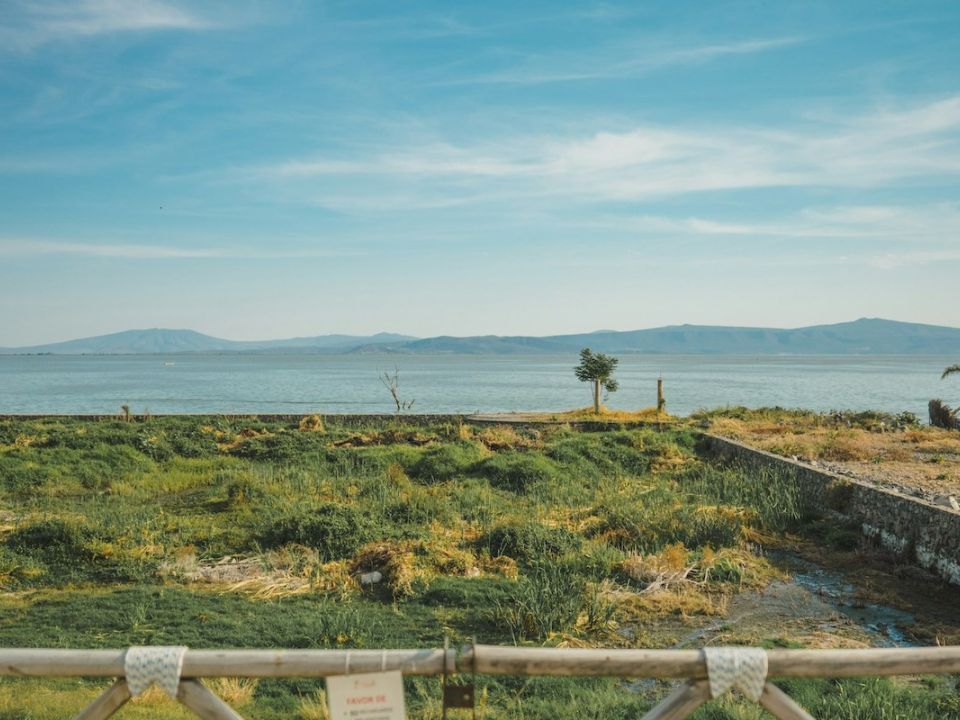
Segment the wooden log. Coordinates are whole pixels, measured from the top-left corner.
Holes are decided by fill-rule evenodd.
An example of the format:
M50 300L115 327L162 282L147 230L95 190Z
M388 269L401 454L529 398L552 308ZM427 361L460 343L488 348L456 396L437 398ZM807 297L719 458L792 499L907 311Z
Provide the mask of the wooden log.
M710 699L709 683L705 679L682 684L644 715L642 720L682 720L703 704Z
M928 674L948 674L960 672L960 646L908 648L825 649L821 650L768 650L768 677L817 677L834 678Z
M479 645L462 649L457 661L457 671L507 675L597 676L702 679L707 677L704 655L700 650L652 650L506 647ZM411 650L189 650L184 657L182 677L318 677L385 670L399 670L408 675L441 675L444 667L443 649ZM772 677L850 677L960 673L960 646L916 648L882 648L830 650L768 650L768 675ZM0 649L0 676L60 676L121 677L124 673L122 650Z
M204 720L243 720L243 718L227 704L199 682L194 680L183 680L179 686L177 696L178 701L190 709L198 716Z
M322 677L360 673L399 670L408 675L443 675L445 654L442 649L414 650L256 650L188 651L184 661L181 677Z
M758 703L780 720L814 720L814 718L801 707L788 695L768 681L764 687L763 692Z
M488 674L646 677L699 679L707 676L705 658L700 650L616 650L565 648L561 649L504 647L477 645L476 650L476 672ZM775 677L852 677L960 672L960 646L921 648L882 648L830 650L768 650L768 676ZM470 652L466 651L461 657L460 668L471 668Z
M407 675L442 675L444 665L444 651L440 649L400 650L190 650L185 654L181 677L321 677L351 673L376 672L382 670L400 670ZM0 675L29 677L52 676L123 677L125 650L4 649L0 649Z
M75 716L73 720L104 720L110 717L132 697L125 679L121 679L117 681Z
M612 676L625 677L653 677L667 679L703 679L707 677L704 655L700 650L638 650L618 649L509 647L476 645L474 658L468 648L460 657L460 666L466 669L473 667L474 659L476 672L483 674L508 675Z
M123 677L125 673L124 666L124 657L126 650L72 650L50 649L0 649L0 675L13 676L58 676Z

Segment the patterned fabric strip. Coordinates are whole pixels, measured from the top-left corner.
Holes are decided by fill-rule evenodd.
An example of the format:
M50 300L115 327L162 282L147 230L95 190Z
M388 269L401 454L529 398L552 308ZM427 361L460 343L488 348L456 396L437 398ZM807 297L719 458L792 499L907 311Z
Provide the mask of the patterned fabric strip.
M156 683L165 693L176 700L184 656L188 648L184 646L164 646L154 647L130 646L125 654L124 660L126 681L132 696L137 696L146 690L152 683Z
M704 648L710 687L711 697L718 698L735 686L748 698L756 702L761 696L766 680L768 666L766 651L760 648L718 647L720 648Z

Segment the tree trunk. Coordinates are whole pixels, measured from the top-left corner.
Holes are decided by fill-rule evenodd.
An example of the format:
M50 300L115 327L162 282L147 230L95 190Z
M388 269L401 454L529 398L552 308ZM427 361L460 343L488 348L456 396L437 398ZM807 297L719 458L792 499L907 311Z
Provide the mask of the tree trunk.
M600 414L600 392L601 384L599 380L594 380L594 410L595 414Z

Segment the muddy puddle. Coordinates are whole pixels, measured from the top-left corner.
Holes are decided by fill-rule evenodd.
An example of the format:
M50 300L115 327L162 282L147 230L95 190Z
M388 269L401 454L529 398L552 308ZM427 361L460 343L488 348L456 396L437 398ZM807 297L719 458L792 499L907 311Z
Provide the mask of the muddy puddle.
M831 647L867 645L881 647L907 647L915 644L907 629L916 621L912 614L892 607L861 601L856 587L842 576L792 554L784 553L769 558L790 575L790 580L773 582L761 591L744 592L732 598L726 615L680 635L674 647L697 647L712 644L755 642L770 638L797 639L814 646Z

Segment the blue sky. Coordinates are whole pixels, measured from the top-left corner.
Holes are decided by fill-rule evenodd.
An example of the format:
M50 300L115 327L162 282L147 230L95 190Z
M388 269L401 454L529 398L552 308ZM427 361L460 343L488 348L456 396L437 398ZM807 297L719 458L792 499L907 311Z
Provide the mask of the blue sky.
M187 327L236 340L384 330L414 334L543 334L689 323L795 326L874 316L960 326L960 4L953 2L482 2L190 2L125 0L5 1L0 12L0 345L22 345L143 327Z

